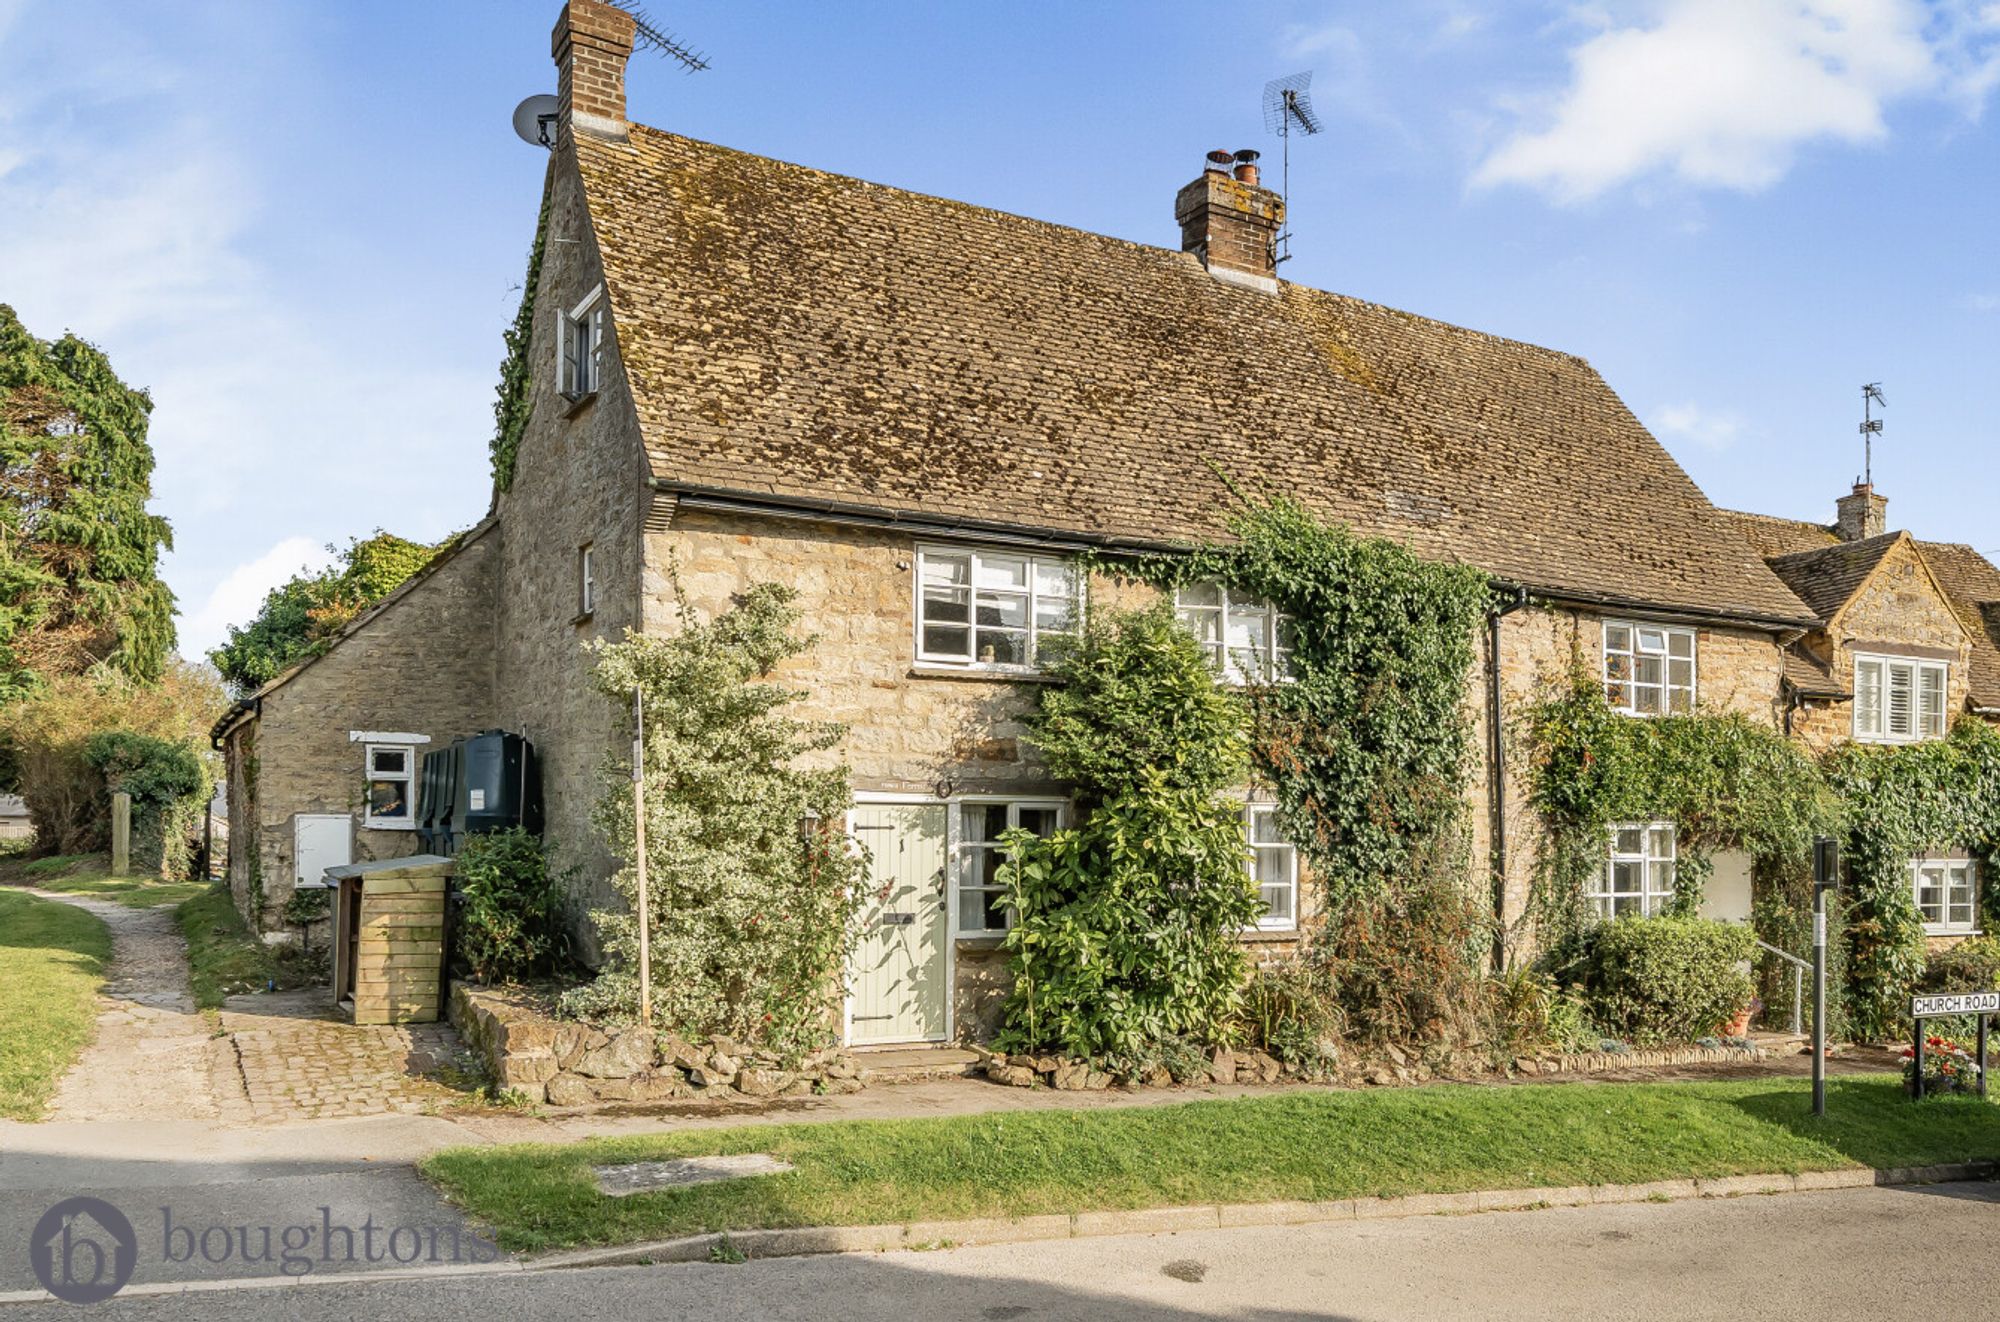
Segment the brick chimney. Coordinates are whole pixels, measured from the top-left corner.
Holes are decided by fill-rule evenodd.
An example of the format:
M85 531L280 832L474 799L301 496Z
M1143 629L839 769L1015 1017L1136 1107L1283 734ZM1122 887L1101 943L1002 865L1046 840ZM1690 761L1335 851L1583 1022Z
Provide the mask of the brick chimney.
M631 14L601 0L567 0L552 31L552 55L559 71L557 148L567 146L572 128L600 137L623 140L629 135L626 115L625 70L634 45L635 21Z
M1210 164L1201 177L1179 190L1174 211L1182 230L1182 249L1197 254L1214 277L1276 293L1276 240L1284 220L1284 202L1278 193L1260 186L1254 154L1218 152L1210 154ZM1236 159L1233 174L1224 161Z
M1881 535L1886 531L1886 497L1876 495L1871 484L1856 482L1851 492L1837 501L1837 533L1842 541L1853 542Z

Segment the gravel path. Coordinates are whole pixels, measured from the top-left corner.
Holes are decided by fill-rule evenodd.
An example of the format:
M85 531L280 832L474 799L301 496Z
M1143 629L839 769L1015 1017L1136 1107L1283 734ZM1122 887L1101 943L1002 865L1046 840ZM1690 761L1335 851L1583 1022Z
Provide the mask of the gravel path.
M102 1121L217 1118L215 1073L234 1069L233 1059L225 1059L226 1044L212 1037L209 1025L196 1011L189 984L186 947L169 908L137 908L89 897L34 891L36 895L86 910L105 922L113 937L113 953L107 982L100 992L95 1039L61 1082L48 1117L55 1121Z

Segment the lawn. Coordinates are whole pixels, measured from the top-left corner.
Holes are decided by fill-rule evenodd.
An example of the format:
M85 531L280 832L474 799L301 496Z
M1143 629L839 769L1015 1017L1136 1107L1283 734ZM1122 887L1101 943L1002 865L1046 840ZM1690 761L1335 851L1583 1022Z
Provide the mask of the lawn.
M422 1172L514 1249L629 1242L701 1231L811 1225L870 1224L1282 1199L1314 1200L1497 1188L1550 1187L1866 1166L1912 1165L2000 1157L2000 1107L1963 1098L1907 1103L1894 1076L1860 1076L1832 1080L1826 1120L1811 1119L1803 1081L1430 1087L1369 1092L1311 1092L1118 1110L1018 1112L932 1119L761 1126L549 1145L450 1149L423 1162ZM594 1190L590 1166L688 1154L768 1152L798 1167L788 1174L611 1199Z
M101 919L66 904L0 890L0 1117L21 1120L39 1119L61 1076L91 1038L96 1011L95 995L111 952L110 934Z
M218 1009L226 996L242 992L263 990L274 981L282 981L278 960L272 950L255 937L236 910L226 884L196 887L196 893L179 904L174 913L188 946L191 989L199 1009Z
M111 876L108 856L99 854L45 856L40 858L0 857L0 885L26 886L50 892L111 899L132 907L150 907L180 903L207 888L201 882L164 882L146 875Z

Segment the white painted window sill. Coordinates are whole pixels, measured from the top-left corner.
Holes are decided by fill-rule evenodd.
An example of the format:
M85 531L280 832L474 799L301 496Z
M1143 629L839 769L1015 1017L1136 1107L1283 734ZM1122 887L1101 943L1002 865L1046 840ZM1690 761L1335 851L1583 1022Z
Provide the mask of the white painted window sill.
M1927 937L1978 937L1984 934L1982 930L1976 927L1964 927L1930 924L1924 924L1924 932Z
M1054 679L1042 671L988 666L954 666L934 663L918 662L913 664L908 672L909 678L947 679L1015 683L1054 683Z
M414 832L419 829L416 823L412 822L366 819L362 824L362 829L381 831Z

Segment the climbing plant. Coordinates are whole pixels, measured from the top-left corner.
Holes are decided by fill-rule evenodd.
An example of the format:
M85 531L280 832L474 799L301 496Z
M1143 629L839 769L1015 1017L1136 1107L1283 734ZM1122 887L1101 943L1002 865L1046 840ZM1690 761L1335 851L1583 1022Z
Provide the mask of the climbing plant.
M1697 713L1646 719L1624 716L1609 707L1602 685L1580 656L1564 674L1547 685L1519 719L1528 758L1530 802L1546 828L1530 905L1543 948L1557 948L1587 918L1586 885L1604 866L1610 825L1622 821L1672 821L1676 828L1676 891L1671 911L1686 915L1698 911L1715 850L1742 850L1767 867L1795 866L1809 856L1813 836L1835 829L1840 806L1811 757L1777 730L1739 713Z
M1164 603L1142 612L1091 618L1079 642L1056 659L1027 727L1053 775L1072 783L1080 823L1043 839L1018 829L1002 837L1009 857L1000 874L1013 921L1004 941L1015 980L1004 1005L1001 1044L1020 1049L1056 1048L1079 1056L1132 1063L1152 1059L1175 1042L1209 1043L1223 1034L1241 1004L1246 968L1238 937L1262 907L1249 875L1241 806L1224 796L1246 770L1245 712L1218 682L1203 649Z
M1923 971L1925 952L1923 924L1915 905L1910 860L1923 854L1964 849L1977 859L1983 884L1980 906L1989 931L2000 918L2000 782L2000 734L1973 716L1958 721L1947 738L1898 748L1846 743L1827 756L1827 776L1849 807L1845 852L1849 907L1846 935L1847 999L1853 1032L1866 1039L1898 1037L1908 996Z
M530 415L532 394L532 368L530 359L535 307L551 201L553 172L544 188L523 287L522 299L513 322L502 335L506 352L501 365L494 408L496 428L490 447L492 477L497 491L504 492L511 488L519 442Z
M1276 681L1248 685L1254 769L1275 791L1281 828L1315 869L1334 916L1349 898L1391 892L1417 852L1430 848L1462 819L1470 763L1471 723L1466 696L1476 657L1476 632L1492 594L1486 574L1468 566L1425 560L1396 542L1359 536L1284 497L1240 495L1240 505L1224 517L1228 540L1182 553L1143 558L1124 571L1164 589L1213 580L1271 603L1288 618L1289 673Z

